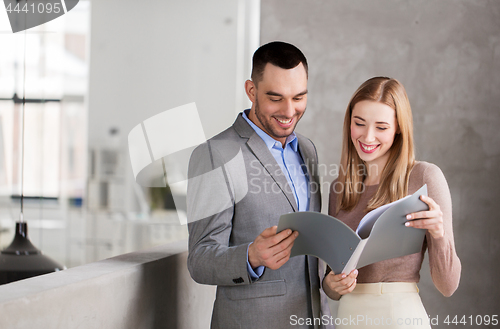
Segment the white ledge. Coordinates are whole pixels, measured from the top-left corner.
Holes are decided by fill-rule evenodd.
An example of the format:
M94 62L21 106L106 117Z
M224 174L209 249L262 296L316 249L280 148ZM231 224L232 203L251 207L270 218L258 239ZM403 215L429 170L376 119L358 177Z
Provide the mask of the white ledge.
M196 284L190 277L187 268L187 241L184 240L158 247L122 255L97 262L0 286L0 328L105 328L153 328L158 327L195 328L205 328L209 326L215 288Z

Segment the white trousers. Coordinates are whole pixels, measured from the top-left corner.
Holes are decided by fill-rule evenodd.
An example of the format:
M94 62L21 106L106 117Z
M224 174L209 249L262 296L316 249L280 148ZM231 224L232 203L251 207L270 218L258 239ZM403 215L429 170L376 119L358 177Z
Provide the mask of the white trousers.
M389 283L381 282L377 283L357 284L355 288L351 293L344 295L340 299L336 322L336 328L340 329L355 328L377 328L392 329L396 328L415 329L430 329L429 319L418 293L418 288L416 283L401 282L391 282Z

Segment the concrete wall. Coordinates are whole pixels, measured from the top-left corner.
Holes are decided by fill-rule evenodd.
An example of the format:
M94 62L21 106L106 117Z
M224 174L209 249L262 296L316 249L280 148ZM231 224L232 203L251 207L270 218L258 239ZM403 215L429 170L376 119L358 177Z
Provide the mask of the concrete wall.
M293 43L304 51L310 65L308 110L297 129L316 142L321 163L339 164L342 123L346 106L351 95L362 82L371 77L381 75L395 77L404 84L411 102L414 116L417 159L435 163L443 170L452 191L455 239L463 267L460 287L451 298L445 298L433 287L426 260L421 271L421 295L430 316L439 315L441 325L446 315L478 315L495 314L500 308L498 279L500 252L500 219L496 208L500 195L500 176L497 172L500 162L500 46L500 2L481 0L404 1L394 0L287 1L269 0L261 4L261 43L279 39ZM331 181L334 177L330 176L325 179Z
M67 329L72 328L132 329L143 328L182 328L186 329L207 328L210 321L215 292L215 287L196 284L191 278L187 269L187 245L186 240L176 243L139 252L127 254L63 271L0 286L0 328L30 329L35 328Z

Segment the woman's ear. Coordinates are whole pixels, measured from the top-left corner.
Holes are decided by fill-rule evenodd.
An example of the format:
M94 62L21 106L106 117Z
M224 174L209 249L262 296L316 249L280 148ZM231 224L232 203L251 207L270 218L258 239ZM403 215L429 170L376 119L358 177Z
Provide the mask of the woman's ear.
M249 80L246 80L245 85L245 89L247 96L252 103L255 103L256 95L256 91L257 93L256 87L253 81Z

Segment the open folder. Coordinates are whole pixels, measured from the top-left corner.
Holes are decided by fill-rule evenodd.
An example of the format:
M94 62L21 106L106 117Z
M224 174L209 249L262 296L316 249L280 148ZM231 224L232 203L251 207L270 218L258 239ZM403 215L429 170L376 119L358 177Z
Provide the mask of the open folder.
M419 199L421 195L427 195L427 186L423 185L420 189L413 194L401 199L373 210L364 216L355 232L345 224L336 218L318 212L297 212L281 215L278 227L278 232L288 228L300 232L291 250L291 257L299 255L312 255L322 259L330 266L335 273L348 273L353 270L376 262L420 252L421 250L426 230L405 226L406 215L415 212L428 210L428 205Z

